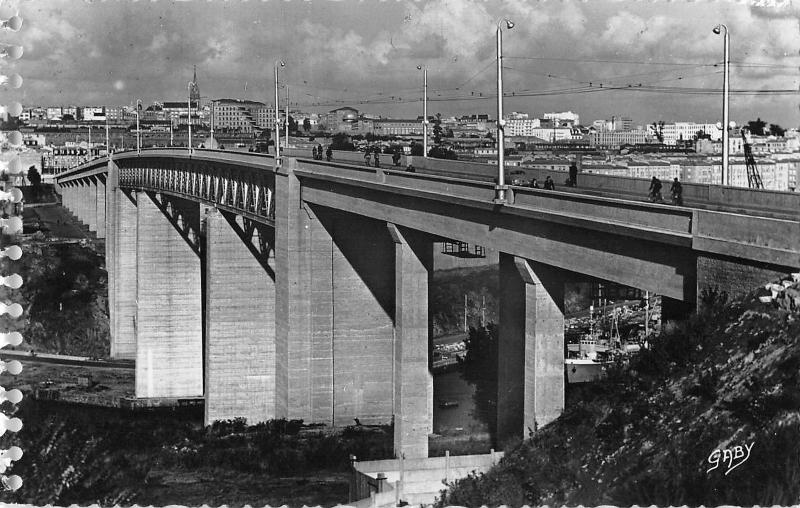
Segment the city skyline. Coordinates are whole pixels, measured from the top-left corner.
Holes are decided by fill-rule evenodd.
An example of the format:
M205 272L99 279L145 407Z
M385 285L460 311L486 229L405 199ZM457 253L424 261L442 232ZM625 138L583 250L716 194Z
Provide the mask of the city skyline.
M800 35L798 2L780 2L768 7L736 3L598 1L532 2L510 1L490 3L467 0L440 2L136 2L68 3L63 0L49 0L38 3L7 3L3 15L19 12L25 23L19 33L9 33L5 42L24 46L23 58L5 64L4 73L17 72L26 80L21 89L6 93L24 104L128 104L136 100L181 100L196 64L201 94L208 98L234 97L273 103L273 61L284 59L280 82L288 84L292 107L318 113L347 105L369 113L398 117L416 117L421 111L421 65L429 69L429 114L455 115L482 113L495 117L495 21L508 16L517 26L504 33L504 78L505 112L520 111L539 116L546 112L573 110L585 121L623 115L640 125L657 121L719 121L721 114L722 62L723 37L711 32L716 23L726 23L731 33L731 89L753 91L752 95L732 95L730 118L742 122L758 117L785 127L798 127L797 94L758 93L764 90L797 90Z

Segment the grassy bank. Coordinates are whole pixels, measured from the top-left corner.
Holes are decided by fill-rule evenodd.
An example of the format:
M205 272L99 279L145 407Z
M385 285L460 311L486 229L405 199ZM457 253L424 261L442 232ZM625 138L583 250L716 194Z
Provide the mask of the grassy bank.
M302 429L300 421L277 420L249 427L241 420L218 423L205 429L198 423L202 417L196 410L166 411L133 414L111 409L94 409L24 400L17 414L26 423L20 433L4 436L3 448L15 444L26 452L13 471L25 479L26 485L17 492L0 494L0 501L41 505L49 504L152 505L185 504L279 506L286 503L331 506L346 500L348 492L349 455L354 454L363 460L391 457L392 448L391 428L350 427L337 434Z
M620 505L788 505L800 502L800 364L800 312L759 302L754 293L740 301L727 304L717 294L706 295L707 306L698 315L662 336L650 349L614 366L605 380L584 388L584 393L573 395L561 417L512 450L498 466L486 474L457 481L441 505L590 505L607 504ZM732 464L727 462L710 471L715 451L747 445L753 446L747 460L726 474Z

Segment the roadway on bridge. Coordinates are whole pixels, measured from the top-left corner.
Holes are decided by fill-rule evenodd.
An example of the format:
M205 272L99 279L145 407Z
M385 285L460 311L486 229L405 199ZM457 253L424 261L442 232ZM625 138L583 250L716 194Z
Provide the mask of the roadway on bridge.
M781 210L769 210L748 208L747 203L742 203L742 207L726 206L685 198L683 207L730 213L744 214L778 219L797 220L799 212L791 213ZM557 180L555 191L592 196L619 199L641 203L650 203L648 196L608 189L596 189L580 186L581 175L578 175L578 187L569 187ZM494 179L483 175L463 173L452 173L446 170L437 170L419 167L415 167L415 173L421 175L428 175L445 177L450 176L455 178L493 183ZM335 154L333 161L329 163L303 157L294 157L300 162L307 164L332 164L353 167L361 169L365 165L345 160L337 160ZM402 165L398 167L387 163L382 165L381 170L405 172ZM662 193L666 198L670 183L665 181ZM567 176L565 172L553 171L557 178ZM669 206L674 206L666 199L659 204ZM511 189L524 189L529 187L523 186L510 186Z

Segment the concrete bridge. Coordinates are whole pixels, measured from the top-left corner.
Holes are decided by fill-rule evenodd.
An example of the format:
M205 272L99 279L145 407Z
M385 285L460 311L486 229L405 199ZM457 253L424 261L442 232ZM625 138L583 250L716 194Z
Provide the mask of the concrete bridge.
M290 150L280 165L271 156L210 150L149 149L95 160L58 175L64 205L106 240L112 357L136 359L136 397L205 397L206 422L243 416L251 423L282 417L336 425L395 422L395 452L409 458L428 456L428 434L432 432L431 317L428 309L434 242L450 238L500 251L500 344L498 410L498 438L501 443L557 418L564 406L563 282L589 276L648 290L664 296L664 316L674 317L693 308L700 289L710 286L736 294L800 267L800 195L687 186L687 208L645 203L630 199L635 181L589 174L597 195L514 187L507 205L492 204L491 167L466 163L415 158L416 173L372 168L346 161L361 155L336 153L336 162L314 161Z

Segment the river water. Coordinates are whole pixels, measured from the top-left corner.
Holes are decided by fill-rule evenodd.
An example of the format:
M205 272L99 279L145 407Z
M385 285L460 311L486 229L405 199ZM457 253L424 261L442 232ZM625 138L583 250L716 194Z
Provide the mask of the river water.
M451 371L434 375L434 432L438 434L453 432L459 429L471 434L488 432L488 427L484 418L477 414L474 401L475 386L462 379L459 371ZM440 407L441 401L458 402L458 406L444 408Z

